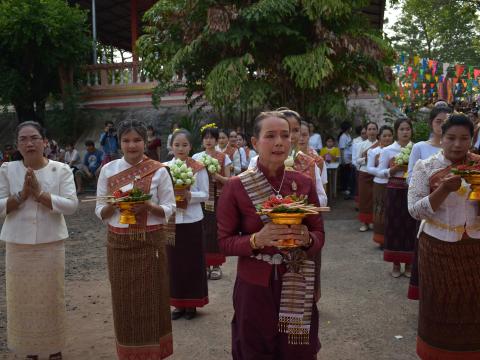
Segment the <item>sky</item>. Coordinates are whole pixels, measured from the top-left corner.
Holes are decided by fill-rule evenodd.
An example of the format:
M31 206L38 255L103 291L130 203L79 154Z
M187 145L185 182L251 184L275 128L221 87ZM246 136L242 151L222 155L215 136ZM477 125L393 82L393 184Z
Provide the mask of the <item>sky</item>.
M388 18L388 24L384 24L384 29L385 33L390 37L395 33L391 30L391 27L401 15L401 6L402 5L398 4L394 7L391 6L391 1L387 0L384 18Z

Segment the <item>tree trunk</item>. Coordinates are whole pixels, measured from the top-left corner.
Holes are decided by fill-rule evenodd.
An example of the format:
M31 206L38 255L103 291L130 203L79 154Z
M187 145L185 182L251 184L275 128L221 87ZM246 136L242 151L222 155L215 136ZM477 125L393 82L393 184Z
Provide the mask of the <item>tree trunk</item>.
M18 123L21 123L27 121L34 121L39 122L44 127L45 101L37 103L37 113L33 104L18 104L14 105L16 112Z

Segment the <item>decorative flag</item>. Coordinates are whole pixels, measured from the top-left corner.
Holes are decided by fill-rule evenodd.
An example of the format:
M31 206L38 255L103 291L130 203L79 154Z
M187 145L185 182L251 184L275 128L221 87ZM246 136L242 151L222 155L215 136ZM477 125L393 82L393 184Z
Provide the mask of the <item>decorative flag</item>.
M431 69L432 69L433 65L433 60L429 59L428 62L428 68Z
M456 65L455 66L456 74L457 78L461 76L463 73L465 69L465 65L462 65L458 64Z
M431 80L431 74L427 73L425 76L426 80L429 81Z
M477 79L480 75L480 69L474 69L473 74L474 72L474 78Z
M400 57L402 65L403 64L405 63L405 54L402 53Z
M445 76L447 75L448 69L450 65L449 63L443 63L443 73L441 73Z
M435 76L437 70L438 62L439 61L432 60L432 74Z
M433 89L435 87L435 83L430 83L430 87Z
M415 55L414 58L414 66L417 66L420 61L420 57Z
M408 76L409 75L411 75L413 70L413 69L410 65L407 69Z

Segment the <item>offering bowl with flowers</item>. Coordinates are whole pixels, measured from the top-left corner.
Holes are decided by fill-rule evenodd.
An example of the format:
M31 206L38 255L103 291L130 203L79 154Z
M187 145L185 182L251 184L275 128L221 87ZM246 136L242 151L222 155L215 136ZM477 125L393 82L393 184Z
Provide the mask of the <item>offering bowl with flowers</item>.
M123 192L122 190L118 190L113 193L113 198L110 199L109 202L114 203L120 210L120 217L119 222L122 224L126 224L133 225L137 223L135 215L133 210L136 204L142 204L151 199L152 195L150 194L146 194L140 189L135 187L129 191Z
M469 164L459 165L455 168L453 168L451 172L454 174L459 175L471 186L471 191L468 198L470 200L480 200L480 163L476 162L470 162Z
M330 207L316 207L315 205L309 204L306 196L297 196L296 194L283 197L271 195L265 202L256 206L257 214L268 216L274 224L287 225L300 225L306 216L317 214L322 211L329 211ZM279 241L279 248L284 249L294 248L297 247L294 239L284 239Z
M187 204L185 200L185 195L187 190L194 184L195 180L193 169L187 166L186 162L179 159L175 159L169 167L170 169L174 187L175 198L178 207L182 208L186 208Z

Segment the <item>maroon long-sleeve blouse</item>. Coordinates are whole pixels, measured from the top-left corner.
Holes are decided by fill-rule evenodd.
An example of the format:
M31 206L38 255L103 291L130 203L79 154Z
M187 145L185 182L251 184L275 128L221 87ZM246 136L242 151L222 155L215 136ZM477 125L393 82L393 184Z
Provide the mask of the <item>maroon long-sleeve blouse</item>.
M250 257L259 253L274 254L280 251L274 247L267 247L261 250L253 250L249 242L251 234L260 231L264 224L255 209L246 191L238 177L232 177L226 184L219 199L217 210L218 238L220 249L226 256L238 256L237 274L243 281L262 286L268 286L273 267L267 263ZM315 185L309 177L295 171L286 170L285 178L280 193L284 196L293 194L302 195L308 195L309 202L319 206ZM303 222L308 228L312 239L312 244L307 251L307 255L311 258L320 251L324 243L324 229L322 216L320 214L306 216ZM274 188L279 189L284 171L283 166L274 177L267 177L267 179ZM258 164L259 171L267 172Z

